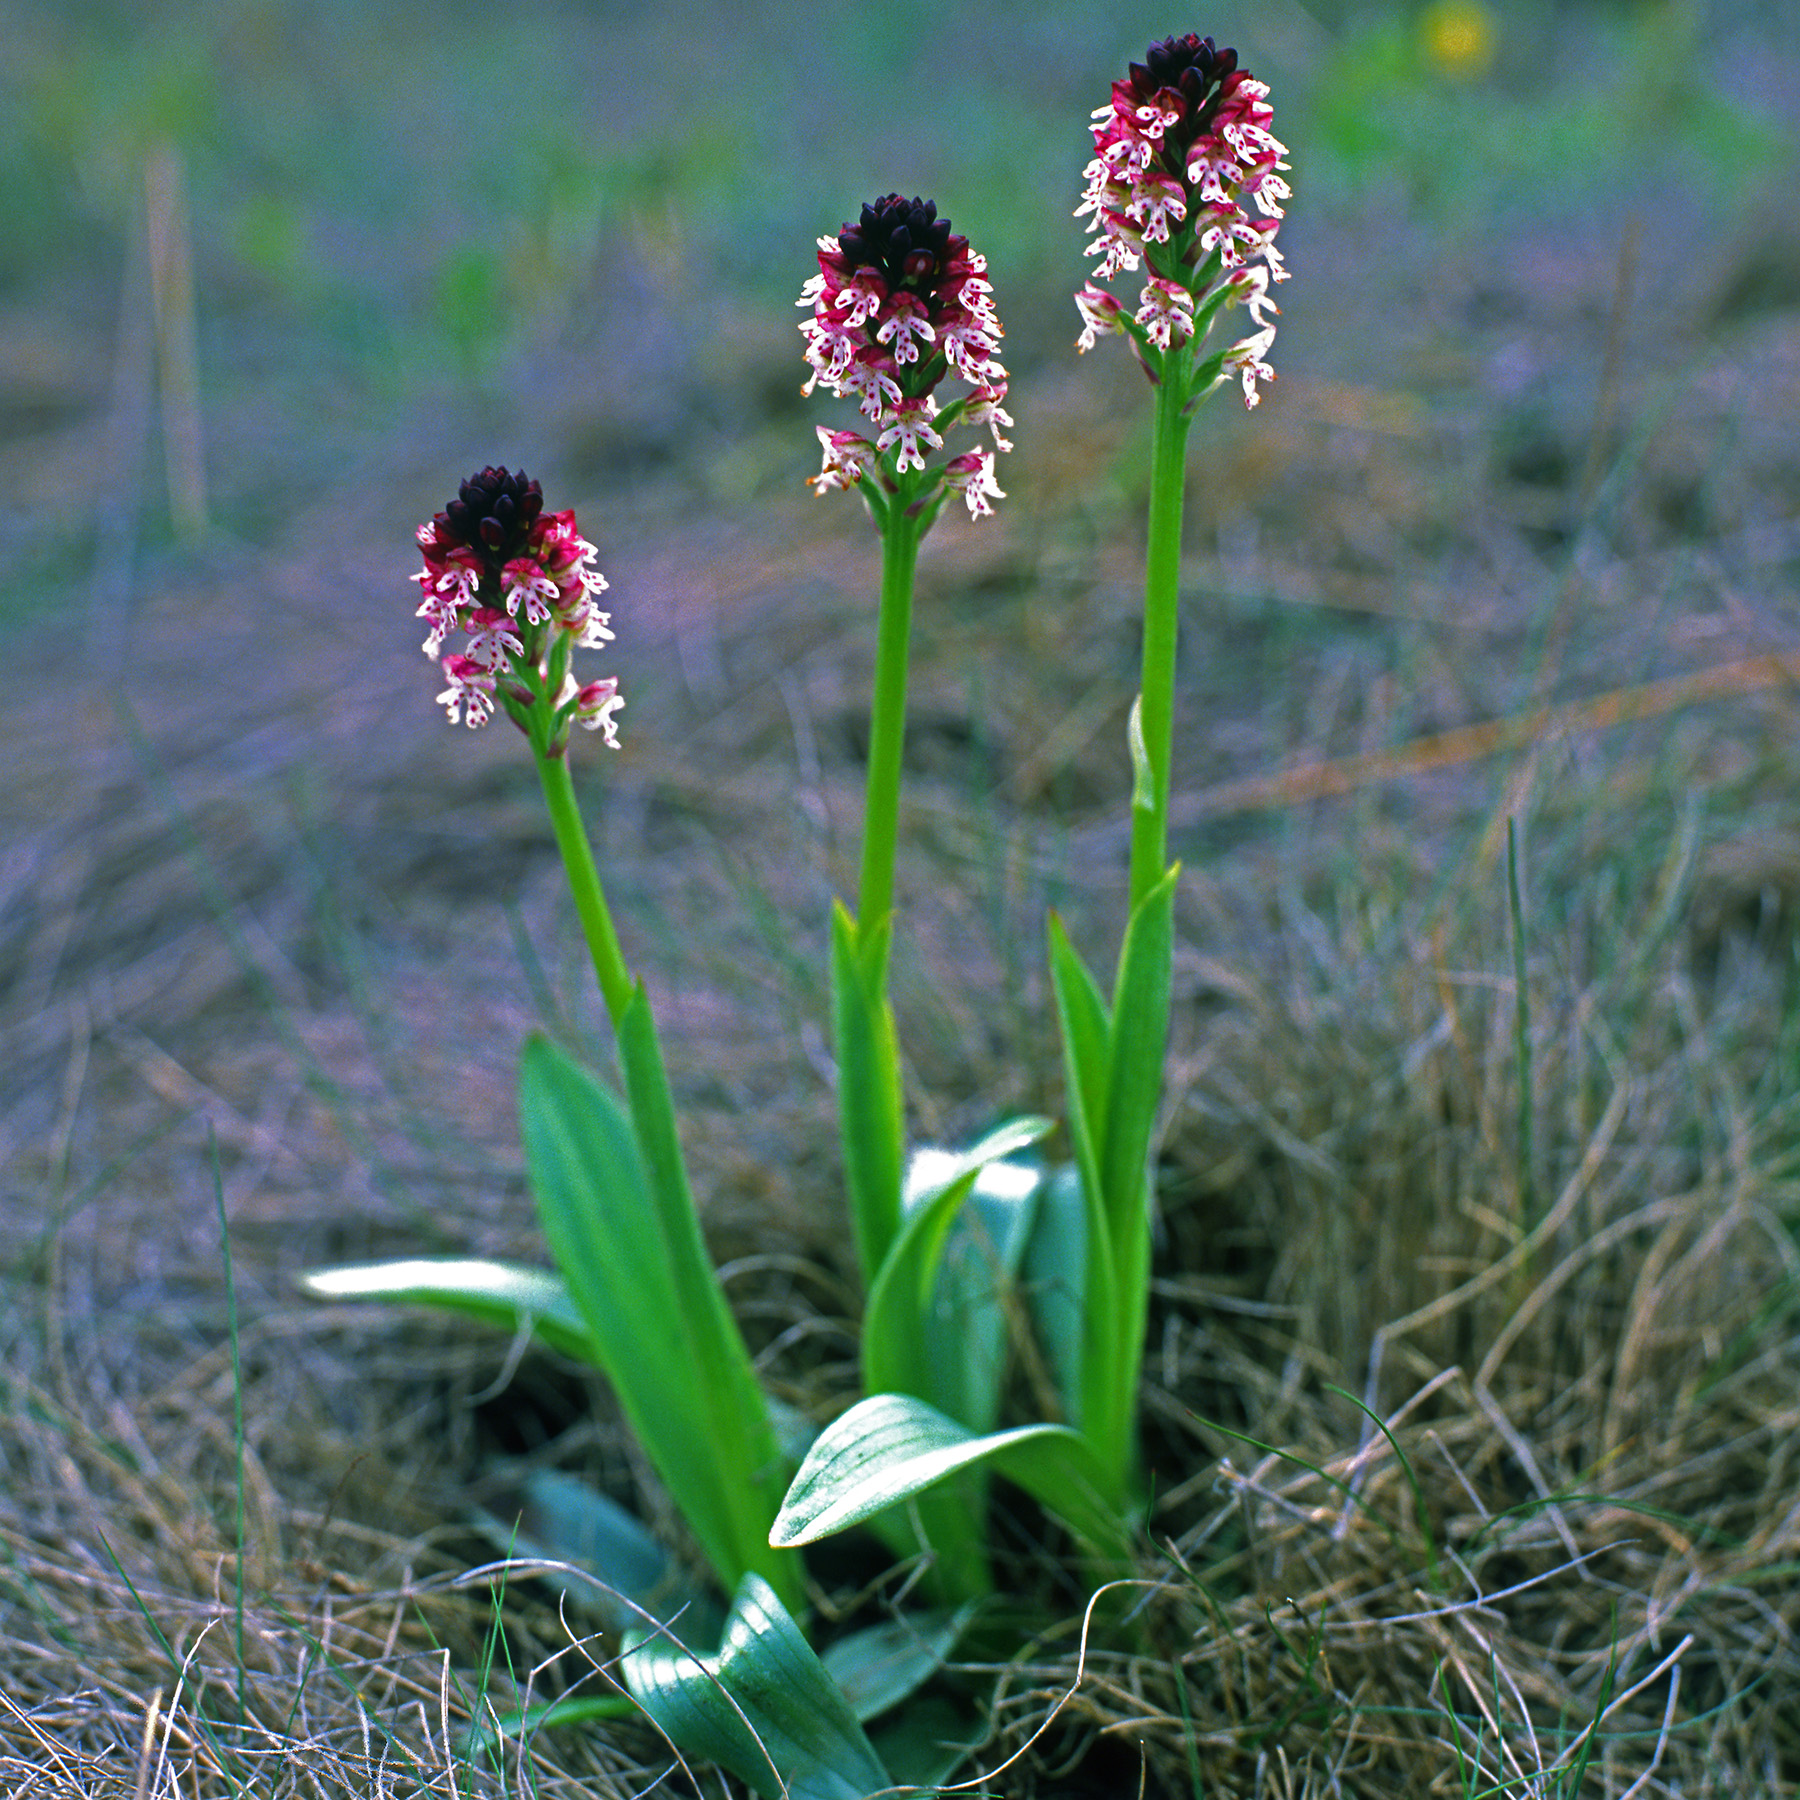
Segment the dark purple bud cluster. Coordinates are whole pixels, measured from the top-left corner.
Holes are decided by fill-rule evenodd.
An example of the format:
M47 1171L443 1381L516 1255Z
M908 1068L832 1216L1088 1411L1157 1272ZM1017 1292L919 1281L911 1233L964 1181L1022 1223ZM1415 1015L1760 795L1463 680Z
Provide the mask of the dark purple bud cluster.
M479 554L494 572L526 550L528 535L543 511L543 498L539 482L504 467L488 467L461 483L458 495L434 520L440 545L460 544Z
M892 290L906 285L928 294L938 273L967 252L967 241L952 237L950 220L938 217L935 202L891 194L862 206L857 223L844 225L838 235L839 251L851 269L867 264L879 270Z
M1192 33L1171 37L1149 46L1143 62L1130 64L1128 79L1132 92L1146 104L1161 93L1177 93L1183 102L1181 121L1167 128L1166 136L1172 149L1181 150L1208 130L1230 85L1227 78L1237 71L1239 58L1235 48L1219 49L1212 38Z

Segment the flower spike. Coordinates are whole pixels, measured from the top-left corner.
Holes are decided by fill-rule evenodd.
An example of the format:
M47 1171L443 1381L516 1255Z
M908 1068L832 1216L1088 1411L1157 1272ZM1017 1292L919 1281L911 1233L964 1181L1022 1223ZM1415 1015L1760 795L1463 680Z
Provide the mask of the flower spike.
M952 375L974 391L945 409L943 428L989 428L997 451L1011 449L998 427L1011 422L1002 407L1009 378L996 352L1004 332L994 308L985 262L939 213L934 202L890 194L864 205L836 236L818 238L818 271L805 282L797 303L812 314L800 324L810 374L804 392L821 384L838 397L854 397L873 430L868 435L819 427L824 466L809 481L817 493L866 484L888 497L906 488L909 508L952 491L963 492L976 516L985 516L1001 492L992 479L970 488L965 457L930 466L928 457L944 445L936 388Z
M580 535L572 510L546 514L540 484L523 473L489 466L462 483L455 499L415 532L425 566L413 576L424 594L416 614L429 624L423 652L440 663L448 686L438 697L452 723L483 726L499 704L544 749L561 753L571 722L602 731L610 747L618 744L613 715L623 704L613 678L580 685L567 669L571 650L596 648L613 637L609 616L593 603L608 583L591 565L596 547ZM445 639L458 630L469 634L464 650L442 656Z
M1083 326L1077 349L1089 350L1103 334L1132 336L1149 371L1163 368L1158 360L1206 333L1219 310L1239 302L1249 308L1257 332L1211 364L1200 386L1239 375L1249 407L1258 403L1257 381L1274 379L1265 355L1274 337L1268 288L1288 277L1274 239L1292 191L1285 179L1287 147L1272 134L1268 87L1239 66L1237 52L1192 33L1153 44L1093 116L1094 155L1077 217L1086 217L1095 275L1075 297ZM1102 285L1148 264L1140 304L1130 311Z

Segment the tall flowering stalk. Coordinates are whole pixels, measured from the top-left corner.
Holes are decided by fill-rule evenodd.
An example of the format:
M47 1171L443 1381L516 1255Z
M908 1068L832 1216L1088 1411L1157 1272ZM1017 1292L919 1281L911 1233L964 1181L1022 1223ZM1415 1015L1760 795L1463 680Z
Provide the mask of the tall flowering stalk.
M317 1278L315 1291L387 1292L489 1316L515 1315L604 1369L633 1428L727 1589L756 1573L792 1606L801 1598L797 1567L767 1539L787 1477L765 1397L706 1251L685 1173L665 1067L647 994L626 963L573 790L568 755L572 726L598 731L616 749L617 678L577 679L573 654L613 641L610 616L596 605L607 585L571 511L546 512L539 482L504 467L486 467L461 484L456 498L417 531L426 655L440 660L447 685L438 698L451 722L479 728L502 708L529 741L598 982L614 1027L626 1092L625 1105L542 1038L526 1046L519 1107L532 1185L561 1282L536 1271L459 1261L435 1272L417 1260ZM456 633L467 642L446 654L443 646Z
M1124 1493L1137 1486L1135 1400L1142 1358L1149 1272L1149 1152L1166 1046L1176 878L1167 856L1182 507L1188 430L1198 401L1226 381L1239 381L1247 407L1256 406L1275 334L1270 286L1287 278L1276 240L1287 197L1285 146L1272 135L1268 88L1239 66L1237 53L1193 33L1152 44L1092 116L1094 150L1077 216L1087 216L1096 276L1076 294L1083 352L1105 335L1126 336L1155 391L1141 688L1130 722L1133 781L1128 924L1109 1001L1051 920L1051 965L1063 1034L1070 1113L1085 1197L1088 1290L1076 1416L1108 1469L1108 1491ZM1205 348L1215 324L1238 305L1250 316L1250 333L1216 351ZM1109 286L1130 273L1143 277L1135 309Z
M903 1110L887 987L913 583L918 547L949 497L960 494L973 518L989 517L1003 495L995 477L995 453L1007 451L1006 371L996 355L1002 332L982 258L929 201L890 194L862 206L857 220L818 240L818 271L804 285L798 303L812 314L800 324L811 375L805 387L857 399L867 432L817 426L824 464L811 483L817 493L856 487L883 541L883 565L858 908L853 920L840 904L833 916L834 1017L844 1148L855 1239L865 1284L872 1285L900 1226ZM990 441L934 461L956 430L986 435ZM945 403L939 392L951 378L968 390Z
M1275 240L1291 190L1284 179L1286 147L1272 135L1268 88L1239 66L1237 52L1192 33L1153 44L1093 116L1094 155L1078 216L1087 216L1097 275L1075 297L1083 324L1077 347L1085 352L1104 334L1126 335L1157 392L1149 523L1139 770L1149 776L1134 805L1130 888L1135 906L1161 877L1165 865L1181 519L1187 431L1199 399L1233 377L1241 383L1247 408L1259 403L1258 382L1275 379L1267 358L1276 334L1269 287L1288 278ZM1249 314L1252 332L1224 348L1205 354L1206 339L1222 314L1241 304ZM1139 306L1132 311L1104 284L1142 270Z

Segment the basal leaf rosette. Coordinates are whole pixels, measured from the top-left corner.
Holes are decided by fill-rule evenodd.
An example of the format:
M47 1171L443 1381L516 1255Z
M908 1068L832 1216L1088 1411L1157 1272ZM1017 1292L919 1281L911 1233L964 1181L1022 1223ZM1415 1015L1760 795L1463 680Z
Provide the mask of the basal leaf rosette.
M819 240L819 272L807 281L797 303L813 312L801 325L812 375L804 392L822 383L834 395L856 397L871 433L818 427L824 466L810 481L817 492L860 486L879 523L896 502L908 516L932 517L951 492L962 494L972 519L992 515L992 501L1005 497L995 478L995 453L1011 450L1001 430L1013 422L1004 409L1008 373L995 356L1002 333L986 274L987 264L930 201L890 194L862 206L858 220ZM956 427L989 432L992 442L931 464ZM969 392L943 405L937 391L948 376L967 384Z
M1096 276L1075 297L1084 326L1077 346L1085 352L1104 334L1127 335L1153 382L1191 366L1194 398L1229 378L1241 380L1247 407L1258 404L1258 382L1275 378L1266 358L1275 336L1270 286L1288 278L1275 240L1291 190L1284 178L1286 147L1272 135L1268 88L1239 66L1237 52L1191 33L1154 43L1093 115L1094 158L1086 167L1087 186L1076 216L1087 216ZM1199 348L1222 310L1242 303L1255 326L1250 335L1196 364ZM1135 311L1105 285L1140 269L1145 279Z
M579 682L571 667L574 650L597 648L614 638L609 617L595 602L609 584L592 565L596 547L581 536L572 510L546 513L539 481L490 465L461 483L457 497L415 532L425 565L414 577L424 592L416 614L429 622L423 653L440 661L447 686L438 698L452 724L485 725L499 703L534 744L554 755L565 751L571 723L602 732L609 747L619 747L614 715L624 704L614 677ZM468 634L463 649L443 654L445 642L458 632Z

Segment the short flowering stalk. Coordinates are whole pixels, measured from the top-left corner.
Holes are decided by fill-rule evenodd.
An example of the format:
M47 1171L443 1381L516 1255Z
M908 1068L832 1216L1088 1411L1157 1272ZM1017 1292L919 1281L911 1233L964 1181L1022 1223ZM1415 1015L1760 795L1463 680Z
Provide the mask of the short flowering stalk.
M461 484L457 498L418 531L427 655L441 659L448 717L478 728L501 708L528 740L599 987L612 1022L625 1089L625 1105L544 1039L528 1044L522 1068L520 1114L533 1190L562 1283L561 1330L572 1312L587 1326L573 1341L607 1374L639 1439L728 1590L751 1572L767 1580L790 1607L802 1602L797 1566L767 1540L786 1476L764 1393L708 1256L683 1164L666 1070L647 994L626 963L574 793L568 752L572 727L598 731L617 748L618 680L577 678L573 654L611 641L610 617L595 604L607 585L571 512L546 513L538 481L490 466ZM439 1302L489 1314L496 1306L496 1281L472 1288L461 1264L456 1275L429 1285ZM503 1307L552 1281L542 1271L500 1271ZM455 633L467 633L465 647L442 654ZM541 1316L526 1309L520 1322L538 1328Z
M538 752L534 744L534 760L576 910L590 953L600 990L615 1029L619 1029L635 987L614 927L590 842L580 817L567 757Z
M1237 381L1250 408L1274 373L1267 359L1275 336L1270 288L1288 274L1275 242L1287 197L1285 146L1272 135L1268 88L1239 67L1237 53L1192 33L1154 43L1093 115L1094 151L1078 216L1087 216L1096 276L1076 296L1082 352L1106 336L1125 336L1155 391L1147 545L1141 689L1129 723L1133 769L1128 922L1109 999L1052 920L1051 965L1064 1044L1068 1102L1082 1180L1089 1285L1078 1391L1065 1399L1106 1472L1105 1491L1117 1499L1140 1491L1135 1418L1149 1282L1150 1152L1167 1038L1176 868L1167 861L1178 618L1179 569L1187 439L1197 402L1227 381ZM1206 341L1223 316L1241 304L1253 328L1238 341L1210 351ZM1136 306L1112 292L1110 284L1135 271L1143 277Z
M572 651L611 642L610 616L594 603L609 584L591 564L596 548L580 535L573 511L545 514L540 484L520 472L489 466L461 484L456 498L415 533L425 565L414 577L425 593L417 613L429 623L424 653L435 658L453 632L469 633L466 649L441 658L448 688L439 697L451 720L479 728L500 704L529 740L603 998L616 1028L633 988L574 796L567 755L570 725L602 731L609 748L619 746L614 714L623 706L614 677L578 685L570 669Z
M857 400L869 432L817 427L824 463L811 483L817 493L856 487L883 540L883 567L858 909L853 920L841 907L834 928L834 1017L845 1159L859 1263L866 1284L872 1285L900 1228L903 1113L887 979L904 737L912 591L918 547L950 497L961 496L972 519L988 517L1003 494L995 475L995 456L1008 450L1007 372L996 356L1003 330L993 305L985 261L929 201L889 194L863 206L857 219L818 241L818 270L805 284L798 303L812 314L800 325L811 375L806 386ZM973 433L978 445L935 460L957 432ZM949 379L967 390L946 403L939 391Z

